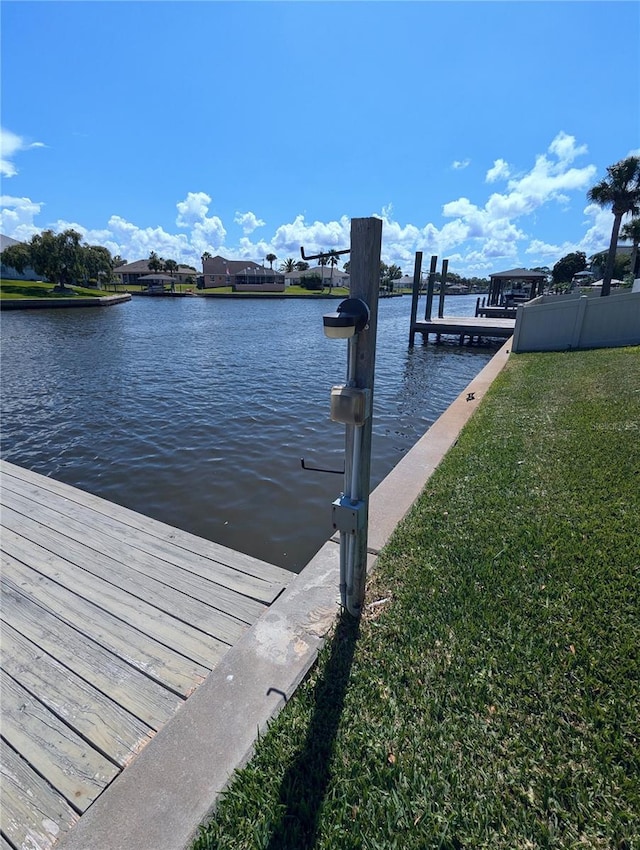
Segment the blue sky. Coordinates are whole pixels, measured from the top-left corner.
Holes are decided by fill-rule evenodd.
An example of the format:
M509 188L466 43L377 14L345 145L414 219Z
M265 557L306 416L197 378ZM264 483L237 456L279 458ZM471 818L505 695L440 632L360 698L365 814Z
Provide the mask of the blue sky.
M299 259L301 244L307 252L348 247L350 217L383 217L383 258L412 273L415 250L448 258L450 271L481 276L517 266L551 265L573 249L591 254L608 246L613 215L586 204L586 190L605 175L606 167L640 149L640 6L635 2L375 2L304 2L169 2L29 2L6 0L2 3L2 166L1 233L23 240L44 229L78 228L89 244L103 244L130 261L147 257L151 252L198 266L202 251L262 261L267 253Z

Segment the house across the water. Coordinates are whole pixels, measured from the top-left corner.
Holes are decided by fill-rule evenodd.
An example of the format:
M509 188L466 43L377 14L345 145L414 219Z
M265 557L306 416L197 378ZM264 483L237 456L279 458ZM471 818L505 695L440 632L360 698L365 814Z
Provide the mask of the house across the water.
M251 260L231 260L218 255L216 257L203 257L203 273L201 279L203 289L219 288L231 286L236 292L251 291L282 292L285 288L285 279L284 275L271 268L267 268Z

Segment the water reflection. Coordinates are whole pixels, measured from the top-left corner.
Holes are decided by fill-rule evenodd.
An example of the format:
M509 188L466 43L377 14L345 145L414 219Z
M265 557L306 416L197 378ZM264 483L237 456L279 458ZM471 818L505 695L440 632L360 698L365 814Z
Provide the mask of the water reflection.
M79 487L176 526L288 568L298 571L330 535L330 502L340 493L340 477L302 471L299 459L303 456L314 466L342 467L344 429L329 420L329 388L344 379L347 346L323 337L321 317L328 302L177 299L138 299L107 310L80 309L6 313L2 315L2 456L11 461ZM380 302L374 405L372 484L378 483L491 357L494 350L432 344L408 346L410 298L386 299ZM446 312L472 316L476 298L455 298Z

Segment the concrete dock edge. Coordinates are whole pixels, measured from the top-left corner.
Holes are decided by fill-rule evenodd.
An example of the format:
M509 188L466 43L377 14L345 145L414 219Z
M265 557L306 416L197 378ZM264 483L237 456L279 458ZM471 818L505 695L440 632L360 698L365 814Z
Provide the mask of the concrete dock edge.
M128 768L101 795L57 846L62 850L179 850L188 847L235 771L249 760L257 737L284 706L312 666L339 613L339 546L334 539L329 540L268 610L227 654L174 718L156 736ZM410 509L507 361L512 343L509 339L370 496L368 547L370 552L369 570L396 527Z
M60 297L56 298L43 298L0 299L0 310L46 309L88 307L102 307L111 306L131 300L131 295L127 293L97 297L87 297L77 296L73 298Z

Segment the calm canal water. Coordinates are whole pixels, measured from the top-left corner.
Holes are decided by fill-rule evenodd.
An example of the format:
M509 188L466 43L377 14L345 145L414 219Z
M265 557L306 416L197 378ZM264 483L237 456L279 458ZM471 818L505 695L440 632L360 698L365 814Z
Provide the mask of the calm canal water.
M1 349L2 457L188 531L298 572L331 534L331 501L339 495L342 478L302 470L300 457L312 466L342 467L345 428L329 420L330 385L345 381L346 343L324 338L321 315L334 309L337 302L305 300L220 300L193 298L136 298L111 308L3 312ZM414 348L407 346L411 297L380 300L374 404L372 486L377 485L487 362L497 349L423 345L419 334ZM475 295L447 298L446 315L474 315Z

